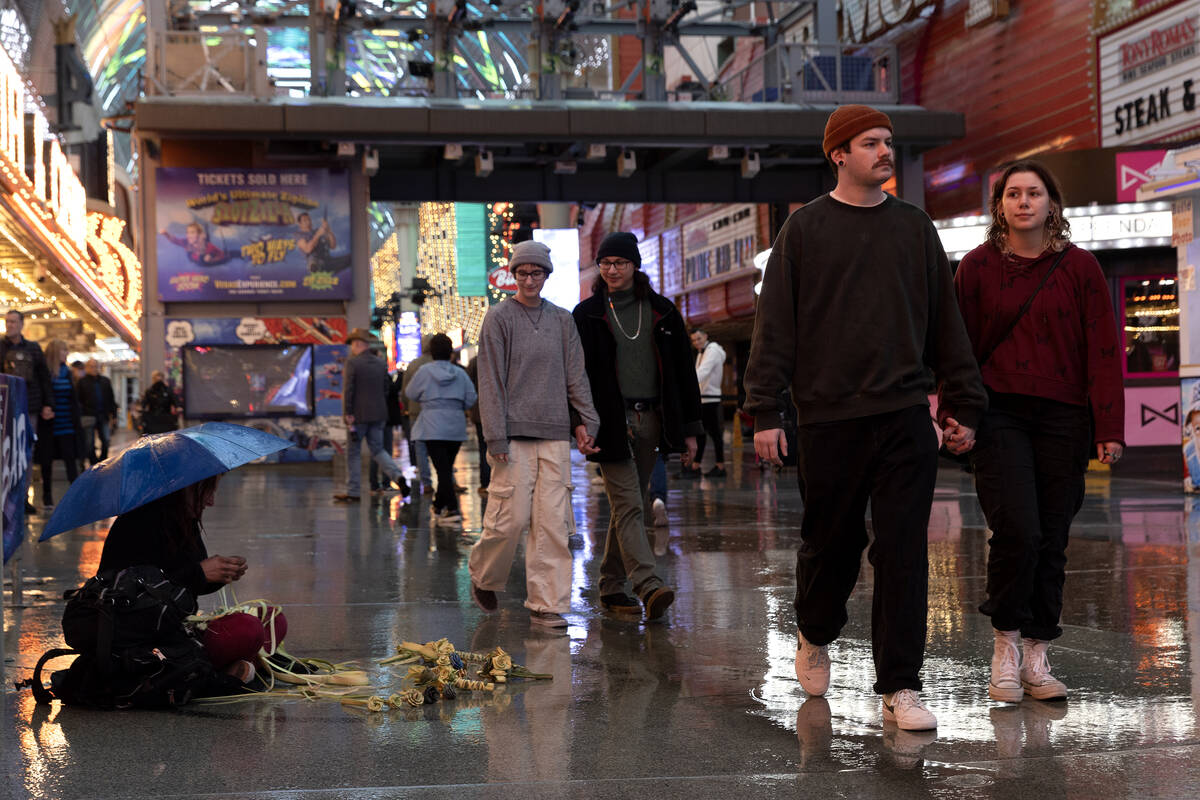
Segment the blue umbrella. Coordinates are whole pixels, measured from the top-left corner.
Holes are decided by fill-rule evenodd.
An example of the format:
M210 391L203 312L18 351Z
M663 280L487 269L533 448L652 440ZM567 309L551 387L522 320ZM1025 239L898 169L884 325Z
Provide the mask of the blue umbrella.
M292 446L292 442L254 428L228 423L212 422L180 431L144 436L119 455L104 461L85 472L71 485L42 531L40 541L86 524L125 513L199 481Z

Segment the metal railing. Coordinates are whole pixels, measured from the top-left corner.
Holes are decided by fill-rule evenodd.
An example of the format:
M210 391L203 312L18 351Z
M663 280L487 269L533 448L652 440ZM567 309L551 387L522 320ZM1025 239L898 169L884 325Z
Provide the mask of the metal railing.
M895 104L899 102L899 61L896 46L889 44L850 45L839 44L784 43L768 49L757 59L741 69L719 80L714 87L716 96L721 100L752 102L773 102L791 104L839 104L846 103Z
M256 38L240 33L211 33L195 31L166 31L152 34L149 39L155 55L146 61L150 70L145 91L151 95L183 95L234 94L264 97L274 93L267 75L265 34Z

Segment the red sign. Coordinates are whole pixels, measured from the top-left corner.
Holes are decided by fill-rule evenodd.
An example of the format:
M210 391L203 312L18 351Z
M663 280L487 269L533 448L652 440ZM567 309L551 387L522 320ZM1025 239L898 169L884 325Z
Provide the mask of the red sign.
M507 267L503 267L494 270L488 274L488 281L491 286L499 291L511 293L515 293L518 287L514 277Z
M1137 190L1144 184L1155 179L1150 171L1163 162L1167 151L1161 149L1117 153L1115 157L1117 178L1117 199L1118 203L1137 202Z

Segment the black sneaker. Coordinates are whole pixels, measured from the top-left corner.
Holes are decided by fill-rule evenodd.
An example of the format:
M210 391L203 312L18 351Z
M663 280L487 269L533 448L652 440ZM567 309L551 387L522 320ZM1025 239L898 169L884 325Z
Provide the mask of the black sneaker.
M622 592L600 595L600 603L603 608L611 613L624 614L640 615L641 611L641 605L638 600Z
M294 674L312 674L313 670L304 663L285 654L280 652L276 652L266 658L269 664L282 670L290 672Z
M661 618L673 601L675 596L675 591L671 588L664 585L653 590L643 598L645 620L649 621Z
M496 592L480 588L472 582L471 592L473 601L482 610L489 613L497 611L498 606Z
M716 467L703 474L707 477L726 477L726 470L722 467Z
M409 485L406 479L402 475L391 481L391 484L397 489L398 489L402 497L407 498L411 492Z

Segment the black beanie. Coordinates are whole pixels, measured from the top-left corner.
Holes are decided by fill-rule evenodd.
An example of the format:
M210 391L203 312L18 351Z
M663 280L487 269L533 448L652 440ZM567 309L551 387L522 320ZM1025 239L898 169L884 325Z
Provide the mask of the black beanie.
M595 256L598 261L606 257L614 257L626 259L634 263L635 267L640 269L641 259L637 238L630 232L613 232L604 237Z

